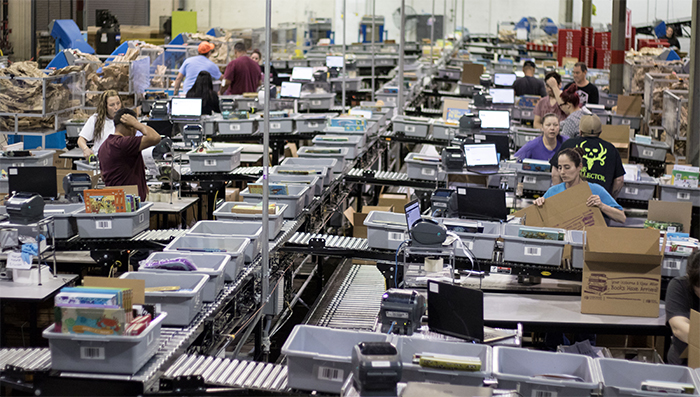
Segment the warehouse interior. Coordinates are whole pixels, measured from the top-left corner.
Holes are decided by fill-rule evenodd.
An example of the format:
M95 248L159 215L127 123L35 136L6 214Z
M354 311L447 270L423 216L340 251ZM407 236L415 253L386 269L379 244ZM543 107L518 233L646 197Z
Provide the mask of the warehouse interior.
M339 396L628 396L699 395L700 389L700 102L689 92L697 92L700 2L683 0L330 0L120 0L0 0L0 394L4 396L150 395Z

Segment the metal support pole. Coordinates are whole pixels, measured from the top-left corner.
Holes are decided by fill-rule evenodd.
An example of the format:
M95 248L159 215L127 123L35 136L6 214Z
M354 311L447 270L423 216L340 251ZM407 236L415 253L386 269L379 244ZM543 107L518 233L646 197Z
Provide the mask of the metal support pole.
M376 0L372 0L372 25L371 48L371 101L374 102L375 100L375 38L376 30L375 32L376 27L375 23L376 11Z
M448 21L447 14L447 0L444 0L443 11L443 35L442 40L443 38L443 43L442 47L444 51L445 43L445 38L447 35L447 19Z
M462 0L462 36L464 41L465 29L465 10L466 12L465 5L465 0Z
M405 0L401 0L401 9L400 7L401 22L399 48L398 81L399 87L398 86L397 109L397 115L403 115L404 103L404 58L405 36L406 31L405 30Z
M435 16L435 0L433 0L432 3L431 25L430 47L430 59L431 65L433 62L433 48L434 44ZM420 43L418 43L419 45L420 47Z
M344 61L343 63L341 83L342 85L342 112L345 113L346 109L346 60L345 62L346 56L347 45L346 34L346 0L343 0L343 8L342 12L343 26L343 57Z
M268 178L269 172L269 149L270 145L269 141L270 127L270 80L271 54L271 26L272 0L266 0L265 31L265 49L264 54L265 58L263 84L264 82L264 96L265 100L264 107L263 134L263 181L262 236L267 236L269 225L269 182ZM261 305L265 305L269 299L270 291L269 281L270 277L269 260L269 242L267 238L262 238L262 257L261 270L262 292ZM263 341L263 345L269 346L269 337L266 331L262 336Z
M584 27L590 27L591 25L592 9L592 0L583 0L582 3L583 7L582 8L582 19L581 26Z
M687 162L697 167L700 162L700 133L698 128L700 128L700 100L694 95L689 95L688 114L689 118L688 122L689 124L686 149ZM691 39L690 48L688 53L695 55L690 57L689 84L689 92L694 93L699 89L700 81L700 62L697 61L698 48L700 48L700 41L698 38L700 16L700 6L697 1L694 1L692 6Z
M573 0L565 0L565 22L568 23L572 23L573 21Z
M617 0L613 2L613 16L612 20L613 24L612 28L611 59L610 86L610 94L623 94L623 66L625 58L625 41L626 19L626 0Z

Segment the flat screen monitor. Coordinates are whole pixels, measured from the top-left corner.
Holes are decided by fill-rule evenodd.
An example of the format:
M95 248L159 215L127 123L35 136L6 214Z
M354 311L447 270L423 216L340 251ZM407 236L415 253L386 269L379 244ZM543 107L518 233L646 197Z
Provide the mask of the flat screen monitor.
M484 338L483 291L432 280L428 280L428 326L431 331L471 341L482 342Z
M311 67L294 67L292 71L291 80L298 81L313 81L313 73L314 69Z
M457 199L458 213L460 218L468 219L487 220L497 221L498 220L506 220L508 213L506 205L506 199L505 190L473 187L459 187L457 190Z
M404 207L408 230L411 230L414 225L417 221L421 219L420 203L419 200L415 200L407 204L406 203L405 208Z
M502 132L486 131L482 131L473 135L474 139L474 143L491 143L495 144L497 153L500 161L507 160L510 158L510 139L507 133Z
M511 87L515 81L517 77L516 74L512 73L495 73L494 76L494 85L498 86L507 87Z
M344 64L344 57L342 56L327 56L326 59L326 66L330 68L343 68Z
M301 94L302 87L302 83L288 82L282 82L280 94L281 97L292 98L300 98Z
M173 123L169 120L152 120L150 119L145 121L145 124L154 129L158 134L163 136L172 137L173 133Z
M481 129L510 129L510 115L509 111L505 110L479 110L479 118L481 121Z
M465 157L467 167L497 165L499 164L497 151L496 149L496 145L492 143L484 143L482 144L467 144L463 145Z
M8 167L8 188L10 192L25 192L38 194L47 199L57 198L58 196L56 167L52 166L40 167L25 166L23 167Z
M197 118L201 116L202 108L202 98L172 98L170 108L171 116L177 118Z
M515 96L513 88L490 88L489 93L492 97L493 104L508 104L512 105L515 101Z

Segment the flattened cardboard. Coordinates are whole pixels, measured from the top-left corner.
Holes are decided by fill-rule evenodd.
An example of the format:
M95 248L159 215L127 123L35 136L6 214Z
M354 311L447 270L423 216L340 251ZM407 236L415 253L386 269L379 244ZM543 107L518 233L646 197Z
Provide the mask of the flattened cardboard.
M596 226L606 227L604 218L600 210L595 207L588 207L585 202L592 194L590 188L587 183L581 183L545 200L544 206L540 207L533 205L515 213L514 216L524 218L524 224L528 226L561 228L569 230L582 230L587 227Z
M111 278L87 276L83 278L83 286L85 286L115 288L128 288L132 289L132 304L145 304L145 280Z
M659 249L659 231L651 229L638 229L591 227L586 229L586 243L584 249L584 264L582 284L581 313L644 317L658 317L661 285L661 266L663 254Z
M362 212L356 212L354 208L350 207L343 212L345 216L353 227L353 236L360 238L367 238L367 227L363 225L365 219L371 211L377 211L392 212L394 207L390 205L388 206L366 206L362 207Z
M626 116L633 116L637 117L641 115L642 101L642 95L619 95L617 101L616 114Z
M700 368L700 313L692 309L691 308L690 317L690 328L688 338L687 356L688 360L688 366L691 368Z
M671 202L655 200L650 200L649 203L647 218L655 221L683 223L683 233L689 233L691 228L692 208L692 202Z
M480 85L480 77L484 72L484 66L480 64L470 63L464 63L462 68L461 83Z

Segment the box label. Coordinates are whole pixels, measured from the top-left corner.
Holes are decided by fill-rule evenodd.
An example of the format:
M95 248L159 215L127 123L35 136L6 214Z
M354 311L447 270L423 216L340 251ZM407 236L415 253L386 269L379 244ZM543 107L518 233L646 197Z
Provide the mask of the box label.
M631 195L638 195L638 189L636 188L630 187L626 187L625 189L625 193Z
M557 397L557 392L551 391L547 391L543 390L533 389L532 392L531 397Z
M677 199L686 201L690 200L691 196L692 195L688 192L678 192L677 195Z
M434 176L435 174L435 169L431 168L423 168L421 171L422 175L430 176Z
M229 126L229 130L232 131L239 131L241 130L241 126L240 124L230 123Z
M138 222L141 223L143 223L145 220L145 215L146 214L143 213L139 214Z
M532 116L532 112L530 111L521 111L521 117L530 117Z
M275 123L270 123L270 129L281 129L281 123L277 122L273 122Z
M204 162L204 166L216 166L217 164L217 160L213 159L205 159Z
M675 270L680 270L681 266L681 260L666 259L663 263L663 267L664 269Z
M535 176L523 176L523 183L532 184L536 183L536 181L537 181Z
M312 100L311 103L312 106L320 106L322 103L322 101L320 100Z
M105 230L112 229L112 221L110 220L99 220L95 221L95 228L99 230Z
M473 250L474 243L473 241L469 241L465 243L465 244L470 251Z
M626 118L622 118L624 119L621 119L621 124L624 125L630 125L631 123L631 119Z
M649 149L644 149L642 152L642 156L645 157L653 157L654 153L654 151Z
M524 249L524 255L527 256L541 256L541 247L531 247L525 246Z
M389 240L392 241L404 241L405 239L404 233L398 232L389 232L388 237Z
M88 347L82 346L84 347L80 347L80 358L86 360L105 360L105 351L104 347Z
M11 269L27 270L31 269L33 260L31 254L29 259L30 259L28 263L23 260L20 252L9 252L7 258L6 268Z
M308 122L307 125L309 128L315 128L319 126L319 123L317 122Z
M344 382L344 371L340 369L328 367L320 366L318 368L318 379L330 381L335 382Z
M405 132L415 132L416 129L415 126L410 125L406 125L405 128Z
M534 135L526 135L525 138L526 141L528 142L535 139L536 138L538 137Z

